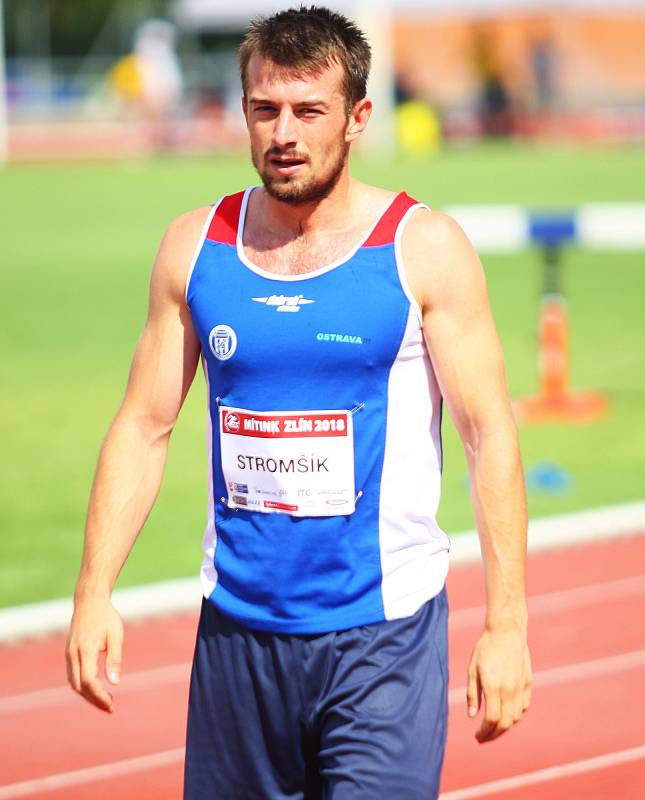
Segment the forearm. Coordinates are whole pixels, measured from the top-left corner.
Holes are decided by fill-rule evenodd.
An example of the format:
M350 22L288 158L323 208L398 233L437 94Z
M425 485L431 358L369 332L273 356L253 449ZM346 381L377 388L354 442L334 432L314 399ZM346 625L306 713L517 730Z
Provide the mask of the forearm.
M109 596L119 573L153 505L159 490L165 462L170 431L156 432L141 418L120 412L111 427L102 446L88 509L82 565L75 593L76 599L89 595Z
M525 489L516 430L512 421L499 423L494 429L480 433L475 444L466 448L470 477L472 501L485 567L487 602L486 626L490 628L507 623L526 624L525 567L527 532L527 513Z

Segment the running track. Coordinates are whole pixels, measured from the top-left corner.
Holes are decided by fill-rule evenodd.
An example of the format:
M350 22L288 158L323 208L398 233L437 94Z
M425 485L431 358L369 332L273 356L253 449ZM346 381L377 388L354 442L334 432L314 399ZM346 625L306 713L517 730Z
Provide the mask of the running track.
M451 609L451 667L450 724L441 800L499 797L503 800L559 800L565 798L644 800L645 794L645 534L535 554L530 557L528 581L531 644L535 679L532 709L516 727L493 743L479 745L473 737L478 721L467 720L463 701L466 663L483 619L483 580L480 566L453 567L448 584ZM18 797L48 800L147 800L178 800L181 796L182 751L190 657L197 615L180 615L127 625L124 677L115 691L115 713L110 716L88 706L65 686L62 636L0 648L0 800Z

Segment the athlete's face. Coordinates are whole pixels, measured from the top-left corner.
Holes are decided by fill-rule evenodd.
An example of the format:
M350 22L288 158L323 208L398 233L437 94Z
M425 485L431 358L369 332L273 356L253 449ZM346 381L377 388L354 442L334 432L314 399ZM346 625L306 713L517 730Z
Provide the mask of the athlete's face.
M250 136L252 159L268 193L278 200L295 205L319 200L328 195L336 184L346 165L350 142L360 134L368 119L371 106L368 100L362 100L348 117L346 110L346 102L342 86L343 70L339 64L333 63L315 76L298 76L281 71L273 63L254 55L247 66L246 91L243 106ZM362 117L357 123L357 108Z

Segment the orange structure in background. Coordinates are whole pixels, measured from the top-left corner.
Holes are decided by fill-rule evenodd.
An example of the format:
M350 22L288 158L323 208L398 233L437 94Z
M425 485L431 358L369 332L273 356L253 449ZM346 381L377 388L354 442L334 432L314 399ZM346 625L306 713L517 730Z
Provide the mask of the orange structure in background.
M538 395L516 401L513 408L518 422L533 423L553 421L570 422L588 422L597 419L608 410L608 402L604 396L591 392L572 392L569 387L569 337L567 307L564 296L556 290L559 247L547 246L545 252L547 271L547 291L543 297L540 312L538 365L540 388Z
M443 111L465 109L471 103L479 82L475 61L477 43L484 37L488 43L492 67L501 75L513 101L513 106L526 112L535 111L540 104L539 87L533 58L537 44L548 44L553 58L553 107L549 109L553 114L557 109L575 111L593 108L640 106L645 88L645 72L643 68L643 43L645 39L645 15L642 8L628 8L614 3L585 9L584 4L561 3L559 8L548 8L530 13L523 3L507 3L495 13L461 14L446 3L444 13L408 12L395 18L393 28L394 60L397 72L404 74L415 95L430 102Z

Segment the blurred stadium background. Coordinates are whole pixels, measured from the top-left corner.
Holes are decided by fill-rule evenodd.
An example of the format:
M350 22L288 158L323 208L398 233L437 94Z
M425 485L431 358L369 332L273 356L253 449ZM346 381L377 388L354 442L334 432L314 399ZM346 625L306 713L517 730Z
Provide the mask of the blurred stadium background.
M70 595L78 569L86 503L100 442L123 393L129 360L144 321L149 269L165 226L174 215L253 182L239 100L236 48L250 17L289 5L255 0L92 0L3 0L0 36L0 263L2 278L2 459L0 518L0 606ZM553 214L558 222L592 203L630 204L612 208L619 232L590 247L586 240L558 242L561 287L569 306L570 385L599 392L609 401L607 413L591 423L553 422L520 426L531 517L639 499L645 496L645 211L645 0L616 2L499 0L374 2L327 3L350 14L367 29L376 55L371 92L380 105L369 139L354 156L355 176L417 196L435 208L477 204ZM122 586L197 573L206 506L205 390L199 373L173 438L162 494L119 581ZM539 310L545 279L545 247L504 231L496 243L481 250L514 398L537 393ZM465 462L451 423L446 419L444 487L440 519L450 534L472 526ZM621 214L632 221L629 242L620 235Z

